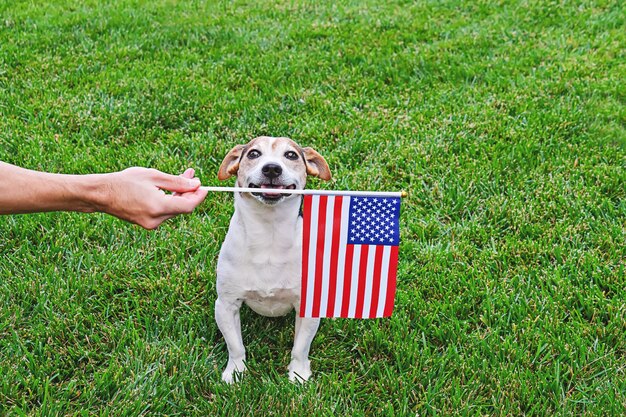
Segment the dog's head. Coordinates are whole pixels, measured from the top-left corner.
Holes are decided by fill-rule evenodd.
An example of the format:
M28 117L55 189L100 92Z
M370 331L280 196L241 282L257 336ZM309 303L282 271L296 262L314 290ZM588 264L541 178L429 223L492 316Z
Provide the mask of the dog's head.
M331 180L331 174L328 165L322 156L310 147L303 148L289 138L281 137L270 137L262 136L254 139L244 145L237 145L226 155L218 171L218 180L225 180L236 174L238 187L282 189L301 189L305 187L307 175L315 176L325 180ZM265 193L261 191L252 195L261 203L272 205L284 200L295 198L294 194Z

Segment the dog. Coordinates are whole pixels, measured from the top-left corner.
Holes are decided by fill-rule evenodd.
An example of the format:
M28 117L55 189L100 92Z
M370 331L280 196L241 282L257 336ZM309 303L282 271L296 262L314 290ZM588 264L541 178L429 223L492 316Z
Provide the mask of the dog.
M311 147L301 147L290 138L261 136L244 145L237 145L226 155L219 169L218 180L225 180L236 174L236 187L259 188L259 193L234 193L235 210L226 236L220 251L217 267L217 299L215 303L215 319L227 345L229 358L221 379L227 383L232 383L246 371L246 355L241 332L240 309L243 303L259 314L271 317L284 316L294 308L298 313L300 307L301 285L302 237L301 196L292 194L265 193L262 189L304 189L308 175L325 180L331 180L331 172L324 158ZM296 314L294 343L287 372L291 381L307 381L311 375L309 355L310 346L318 329L320 320L311 318L301 318Z

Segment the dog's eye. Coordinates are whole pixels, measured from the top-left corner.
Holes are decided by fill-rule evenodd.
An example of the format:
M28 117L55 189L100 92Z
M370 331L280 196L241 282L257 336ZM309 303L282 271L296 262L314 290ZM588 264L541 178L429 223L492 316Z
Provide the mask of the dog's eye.
M254 150L249 151L247 155L248 158L251 159L255 159L261 156L261 154L259 151L252 149Z
M298 158L298 156L296 152L293 151L289 151L284 154L284 155L287 159L292 160L297 160Z

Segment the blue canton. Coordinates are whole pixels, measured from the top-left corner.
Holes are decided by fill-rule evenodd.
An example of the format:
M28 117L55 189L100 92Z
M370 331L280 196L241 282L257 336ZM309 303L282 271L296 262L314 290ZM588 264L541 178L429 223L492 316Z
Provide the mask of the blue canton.
M400 197L352 197L350 205L348 234L347 239L347 244L388 245L397 246L399 243L399 233Z

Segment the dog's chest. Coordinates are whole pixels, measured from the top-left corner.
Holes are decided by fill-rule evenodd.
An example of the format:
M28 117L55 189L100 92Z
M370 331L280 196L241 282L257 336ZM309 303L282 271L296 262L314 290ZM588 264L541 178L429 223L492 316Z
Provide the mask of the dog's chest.
M274 289L289 288L299 287L299 283L301 275L301 245L294 242L287 243L286 241L282 240L258 244L258 243L247 245L239 264L243 273L245 269L245 276L250 277L247 279L242 275L244 281L243 285L247 290L260 291L258 292L268 291L275 293Z
M301 263L300 245L289 246L284 244L271 246L263 245L247 245L242 248L239 260L228 269L232 272L223 280L221 278L217 290L222 293L226 292L238 299L242 300L257 313L267 316L282 316L292 310L299 302L300 295Z
M218 263L218 278L217 287L219 296L244 301L256 312L269 316L284 315L299 303L300 294L301 266L301 220L289 225L282 223L266 224L260 227L244 227L243 223L234 218L221 251Z

